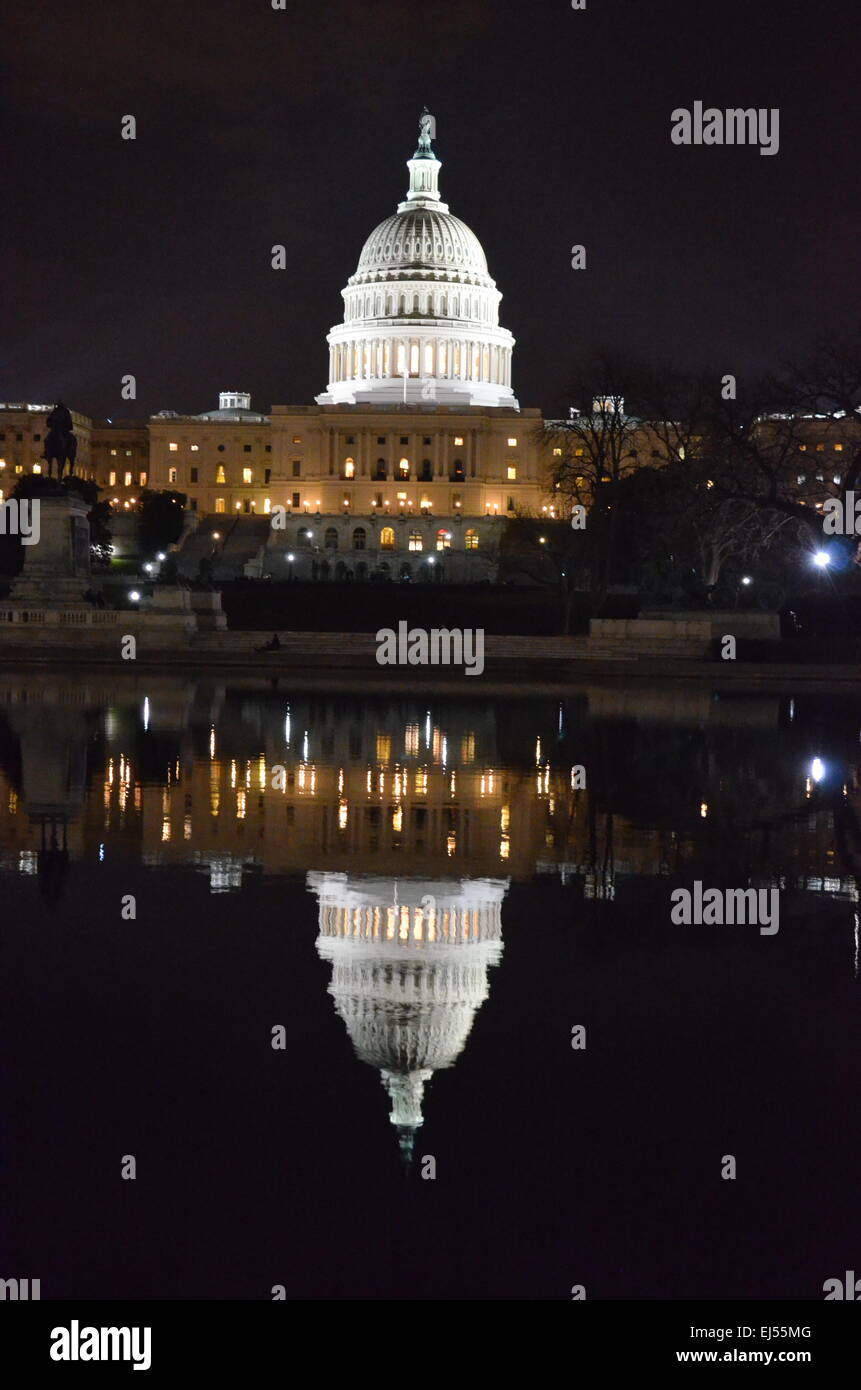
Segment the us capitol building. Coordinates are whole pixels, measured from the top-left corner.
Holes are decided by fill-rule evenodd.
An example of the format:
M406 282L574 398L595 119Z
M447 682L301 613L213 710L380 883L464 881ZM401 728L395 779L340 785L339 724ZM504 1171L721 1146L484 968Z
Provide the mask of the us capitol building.
M369 235L343 293L343 320L328 333L329 380L313 406L274 405L268 415L254 410L247 391L222 391L218 408L193 416L163 411L146 422L92 422L76 414L80 471L96 479L116 512L134 512L143 488L177 490L187 495L189 527L180 556L180 567L192 575L204 557L219 575L363 579L378 576L458 580L481 579L493 571L493 550L506 515L549 512L541 440L541 410L520 408L511 387L513 336L499 324L500 295L478 238L441 200L438 184L441 165L432 145L433 118L424 111L405 198ZM44 406L0 407L7 443L4 463L19 473L40 456ZM271 526L274 508L285 508L284 526Z

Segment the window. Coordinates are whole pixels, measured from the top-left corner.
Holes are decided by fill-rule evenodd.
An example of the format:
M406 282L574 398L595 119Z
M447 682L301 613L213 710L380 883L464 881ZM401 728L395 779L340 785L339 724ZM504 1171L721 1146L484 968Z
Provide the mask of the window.
M816 452L824 452L826 446L822 443L816 444Z
M427 446L431 445L432 441L431 437L423 437L423 445Z
M301 476L301 459L292 459L292 475L295 479Z
M126 449L125 452L125 456L127 457L131 457L132 455L132 450L130 449Z
M108 476L108 485L112 487L116 486L116 482L117 476L116 471L111 471Z
M406 458L401 458L398 465L399 473L402 478L408 477L409 473L409 460Z
M292 492L292 507L298 508L300 505L300 492Z
M386 468L386 461L382 458L377 458L376 465L375 478L379 480L381 479L385 479L387 475Z
M845 446L841 443L834 444L834 452L842 452Z
M350 445L353 445L355 442L355 437L348 435L345 442Z
M510 463L507 467L507 478L510 482L516 480L517 476L517 469L515 465L510 465Z
M191 444L190 448L192 452L198 452L199 450L199 445L195 444Z
M251 445L247 444L243 445L243 451L247 453L247 452L251 452Z
M248 485L252 484L252 469L246 466L242 471L242 478L243 484Z
M383 503L383 497L381 492L377 492L375 495L374 504L378 507L382 507Z
M437 533L436 544L437 551L442 551L450 549L452 536L451 533L441 528Z
M225 497L217 497L215 500L215 512L219 514L225 513L226 508Z
M129 470L124 473L124 486L129 488L132 484L132 474ZM172 472L176 473L175 468Z
M364 550L366 547L366 533L365 529L361 527L356 527L353 532L352 539L353 549L358 550Z
M225 451L225 447L222 443L216 447L220 453Z
M574 450L576 456L581 458L584 454L584 448L579 448ZM658 451L652 451L654 457L658 457L659 455Z
M271 453L272 449L272 448L271 444L267 444L266 446L265 444L265 452Z
M465 534L465 546L466 550L474 550L478 549L479 543L479 537L478 532L473 529L468 529Z
M462 436L454 436L454 446L463 446L464 440Z
M515 511L515 501L513 497L509 496L507 500L507 511Z
M335 527L331 527L326 529L324 537L324 548L328 550L338 550L338 533Z
M174 466L168 469L168 479L169 483L177 483L177 470ZM126 478L130 480L130 475L126 474Z
M517 439L514 437L509 437L507 441L508 447L513 448L517 448Z
M386 436L378 436L377 441L378 445L384 445L386 441Z
M302 436L293 436L291 441L295 444L302 444Z
M380 545L382 549L395 549L395 533L393 527L387 526L382 528L380 535Z
M409 441L409 436L403 436L399 438L401 446L408 445Z
M215 482L222 485L226 483L226 473L223 465L219 464L217 468Z
M271 468L264 468L264 485L269 485L271 478Z
M421 532L417 530L413 530L409 532L408 543L408 551L419 552L423 551L423 538Z
M198 467L191 467L190 472L190 483L198 483ZM142 481L140 486L144 486L144 482L146 475L142 473L141 477Z
M174 452L178 451L178 444L175 442L169 442L169 451Z
M353 457L347 457L344 461L344 477L352 479L355 475L355 463Z
M553 449L553 457L562 457L562 449L558 447Z
M264 500L263 508L264 514L271 514L271 498L267 496Z
M117 449L114 448L110 450L110 455L112 456L116 456L117 454Z
M807 451L807 445L805 444L799 444L799 451L803 452Z

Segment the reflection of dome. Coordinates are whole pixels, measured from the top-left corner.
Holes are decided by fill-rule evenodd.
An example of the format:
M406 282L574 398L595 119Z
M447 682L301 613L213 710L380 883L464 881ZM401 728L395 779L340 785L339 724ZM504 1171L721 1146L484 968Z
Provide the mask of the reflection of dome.
M498 311L501 295L489 273L485 253L476 235L441 202L437 185L440 165L424 125L418 148L408 163L411 184L396 213L382 221L365 241L356 271L343 291L344 317L328 336L330 351L329 383L326 392L316 398L320 404L420 404L519 408L510 385L513 336L499 325Z
M379 1070L391 1101L391 1121L398 1129L402 1152L410 1156L415 1130L421 1125L423 1089L434 1071L452 1066L464 1047L476 1013L488 994L487 968L499 961L502 952L500 911L508 880L488 879L437 881L412 879L354 878L335 873L308 873L307 884L320 898L318 953L333 964L330 991L360 1059Z

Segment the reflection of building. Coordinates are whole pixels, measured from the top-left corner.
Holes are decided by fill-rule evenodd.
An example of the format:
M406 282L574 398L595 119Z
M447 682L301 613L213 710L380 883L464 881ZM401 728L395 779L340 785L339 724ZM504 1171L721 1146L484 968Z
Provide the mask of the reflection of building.
M501 907L508 879L439 880L353 877L342 873L308 873L307 885L319 898L318 953L333 966L330 990L360 1060L379 1070L391 1102L390 1122L397 1127L401 1150L407 1162L411 1158L416 1131L423 1121L421 1106L425 1087L435 1071L452 1066L464 1047L476 1013L488 995L488 968L502 956Z

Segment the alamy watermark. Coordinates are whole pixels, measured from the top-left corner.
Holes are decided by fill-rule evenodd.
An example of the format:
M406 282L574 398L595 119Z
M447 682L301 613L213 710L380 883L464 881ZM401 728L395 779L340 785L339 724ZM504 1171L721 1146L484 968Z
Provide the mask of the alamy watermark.
M33 545L38 543L40 538L40 499L21 499L11 498L0 506L0 535L18 535L24 545Z
M484 669L484 629L433 629L409 628L406 620L400 620L397 632L392 629L380 629L376 634L377 647L376 660L379 665L447 665L464 666L466 675L481 675Z
M702 881L696 880L692 891L679 887L671 893L671 920L674 924L689 925L758 925L761 935L775 935L779 929L779 889L728 889L708 888L704 890Z
M775 155L779 149L779 108L705 108L702 101L695 101L692 108L675 108L671 114L671 142L677 145L742 145L759 146L760 155Z

